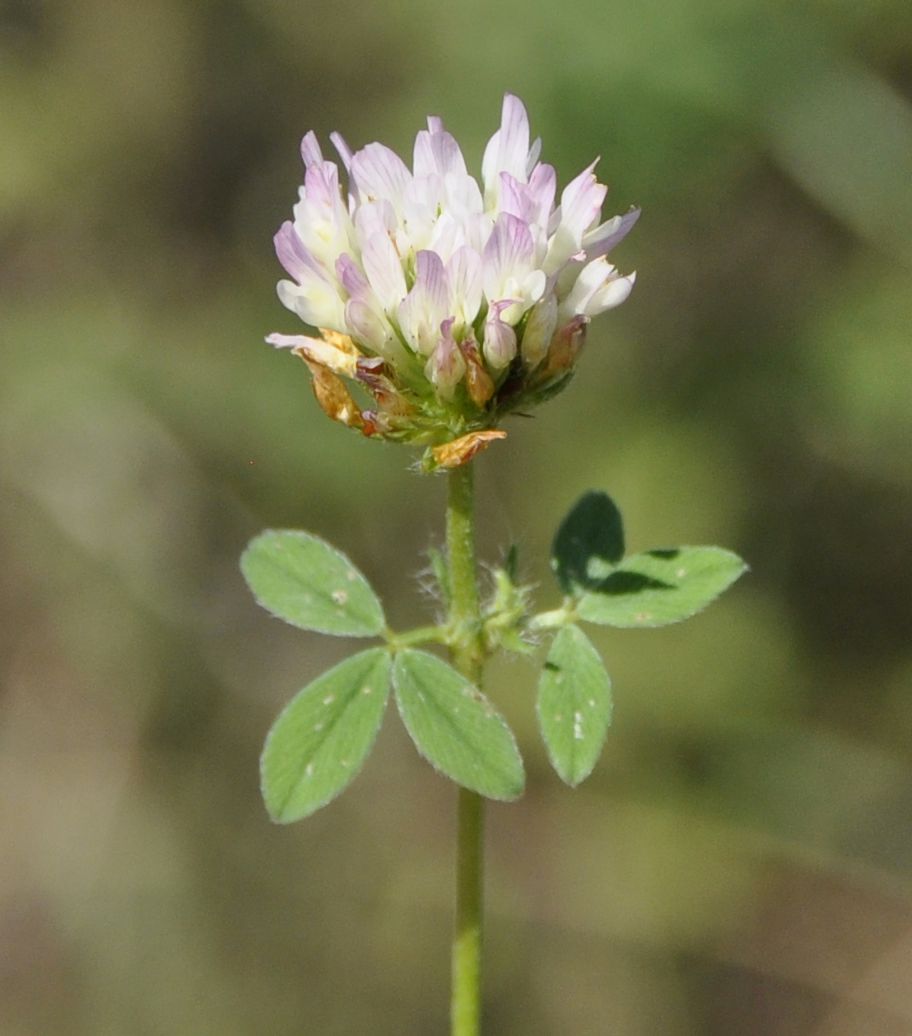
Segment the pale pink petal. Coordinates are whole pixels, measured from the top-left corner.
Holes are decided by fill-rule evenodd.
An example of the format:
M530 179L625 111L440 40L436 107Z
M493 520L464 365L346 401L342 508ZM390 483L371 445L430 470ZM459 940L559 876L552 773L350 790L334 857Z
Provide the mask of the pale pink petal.
M401 205L411 175L407 167L395 152L379 143L371 143L353 155L351 162L351 175L362 201L378 199L386 199L398 210Z
M287 335L279 333L273 333L265 337L265 342L279 348L292 348L300 346L304 343L312 340L309 336L295 335Z
M285 221L278 230L273 239L276 254L282 266L290 276L300 283L314 275L323 276L324 272L319 263L302 242L293 225L290 221Z
M400 306L398 312L400 325L403 335L414 350L429 356L438 342L440 324L451 315L448 311L449 305L449 288L445 269L439 256L433 252L425 250L418 252L416 259L416 278L414 286Z
M353 154L349 146L343 137L339 133L334 131L330 135L330 139L342 162L346 170L350 172Z
M495 370L500 370L507 366L515 357L517 350L516 334L513 328L502 320L500 316L502 309L510 304L510 299L491 304L484 328L483 352L487 363Z
M490 301L502 295L504 287L511 278L522 277L528 272L534 249L534 241L527 225L520 219L508 213L501 213L485 246L483 254L484 271L483 276L485 293Z
M451 134L441 129L436 131L432 130L421 131L417 134L414 149L413 169L415 177L437 174L444 176L449 173L467 174L466 164L458 144Z
M350 297L357 298L363 298L371 293L370 285L364 273L360 267L348 253L343 253L336 261L335 268L337 276Z
M335 163L318 161L307 166L304 183L306 200L323 208L334 209L336 200L340 197L338 171Z
M440 338L425 366L425 374L435 386L440 397L447 400L452 398L456 387L465 374L465 362L452 334L454 319L449 318L440 325Z
M415 287L420 287L425 295L428 305L438 310L445 310L449 303L449 293L447 275L439 255L431 251L424 250L417 253L416 260L416 278Z
M535 221L547 230L556 192L556 172L553 166L546 164L539 164L533 171L530 177L528 187L529 193L535 203Z
M538 136L532 143L528 153L526 165L526 171L527 177L531 175L537 163L538 163L542 148L542 139Z
M374 306L360 298L352 298L345 304L345 318L348 329L355 341L370 351L385 357L389 351L389 346L394 336L389 323Z
M593 162L589 167L580 174L565 187L561 197L561 224L573 234L574 240L580 243L584 234L592 225L598 217L607 192L607 186L599 184L593 170L597 162Z
M509 173L503 172L499 173L500 184L499 203L501 211L515 216L527 224L531 223L536 219L537 208L526 184L520 182Z
M520 180L526 180L526 168L529 155L529 123L525 108L519 98L509 93L504 96L500 128L493 136L485 149L482 168L486 187L495 185L497 174L506 170Z
M582 243L588 259L594 259L606 254L626 236L638 220L641 210L637 208L633 208L625 214L616 216L597 227L584 236Z
M307 168L315 164L323 161L322 153L316 136L313 131L309 131L302 140L300 149L302 158Z

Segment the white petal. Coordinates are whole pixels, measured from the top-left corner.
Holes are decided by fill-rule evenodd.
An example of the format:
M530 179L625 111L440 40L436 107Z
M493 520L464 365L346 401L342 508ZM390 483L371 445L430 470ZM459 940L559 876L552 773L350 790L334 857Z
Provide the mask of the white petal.
M401 260L387 233L376 233L371 236L363 246L362 261L366 275L383 308L388 312L392 311L401 303L407 291Z
M391 204L384 200L359 205L355 214L355 229L359 240L363 243L375 235L380 234L388 235L394 232L397 226L396 214Z
M482 296L482 259L475 250L467 246L462 246L454 252L447 266L452 312L462 324L468 325L473 322L480 308Z
M298 285L286 280L277 283L277 293L280 300L285 307L298 315L301 320L314 327L324 327L345 332L344 308L342 300L334 286L315 278L304 285Z
M629 297L636 279L636 273L634 272L627 276L611 278L593 294L585 310L585 316L592 317L621 304Z

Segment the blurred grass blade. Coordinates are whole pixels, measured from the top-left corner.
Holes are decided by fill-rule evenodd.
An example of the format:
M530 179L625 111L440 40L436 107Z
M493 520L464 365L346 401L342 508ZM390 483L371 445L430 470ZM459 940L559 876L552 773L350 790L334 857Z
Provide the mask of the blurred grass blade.
M344 555L316 536L304 532L269 530L252 540L241 558L242 572L258 603L272 614L297 627L340 636L368 637L380 634L386 625L381 604L365 578Z
M539 683L537 706L539 725L552 765L564 782L575 787L590 774L601 753L612 712L611 684L599 653L581 630L572 624L560 630L550 648Z
M504 800L515 799L522 793L524 785L523 765L513 735L505 721L478 689L454 669L437 657L422 651L406 650L397 654L393 674L397 704L404 723L420 754L438 770L458 784L490 798Z
M735 553L716 547L683 547L665 550L651 550L628 558L592 592L583 594L576 609L580 618L590 622L624 628L657 627L683 620L701 611L742 575L748 567Z
M370 751L380 726L390 687L390 657L386 649L377 647L355 655L323 674L296 695L278 717L267 737L261 759L261 784L263 797L270 816L279 823L289 823L309 815L336 797L356 776Z

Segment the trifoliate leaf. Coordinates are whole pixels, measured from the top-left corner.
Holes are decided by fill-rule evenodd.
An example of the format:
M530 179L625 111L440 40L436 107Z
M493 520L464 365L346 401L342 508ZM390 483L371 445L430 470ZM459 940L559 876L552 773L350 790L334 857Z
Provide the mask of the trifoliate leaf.
M340 636L369 637L381 633L386 626L382 606L367 581L346 556L316 536L299 531L266 531L251 541L241 558L242 572L258 603L272 614L297 627Z
M575 787L590 774L601 752L612 714L611 683L598 652L579 627L570 625L561 629L551 645L539 683L537 706L539 725L552 764L563 781Z
M590 622L624 628L657 627L684 620L702 610L742 575L748 567L735 553L716 547L681 547L673 549L649 551L629 557L593 590L582 595L577 606L578 617Z
M437 657L423 651L405 650L397 654L392 672L397 704L404 723L420 754L442 773L460 785L492 799L510 800L519 797L524 787L523 766L513 735L505 721L478 689L457 671Z
M583 495L561 523L552 546L551 564L565 593L571 594L592 588L598 584L622 558L624 553L624 538L621 514L611 498L602 492L590 491Z
M289 823L309 815L340 794L358 773L371 749L379 729L390 688L391 659L385 648L373 648L347 659L322 675L297 694L280 714L267 737L261 759L261 789L268 812L275 822Z

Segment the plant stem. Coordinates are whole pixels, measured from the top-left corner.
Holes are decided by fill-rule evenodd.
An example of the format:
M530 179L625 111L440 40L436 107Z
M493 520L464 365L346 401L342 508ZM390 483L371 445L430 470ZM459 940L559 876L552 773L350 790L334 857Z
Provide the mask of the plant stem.
M479 1036L481 1015L481 965L483 898L483 835L484 799L474 792L460 787L458 794L458 815L455 928L452 951L451 1036ZM449 471L446 532L449 571L450 623L454 635L451 650L455 666L477 686L480 682L484 659L475 553L473 473L470 463Z

